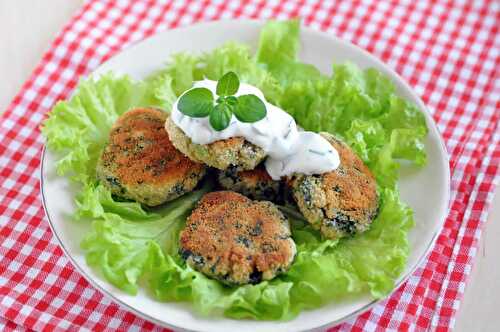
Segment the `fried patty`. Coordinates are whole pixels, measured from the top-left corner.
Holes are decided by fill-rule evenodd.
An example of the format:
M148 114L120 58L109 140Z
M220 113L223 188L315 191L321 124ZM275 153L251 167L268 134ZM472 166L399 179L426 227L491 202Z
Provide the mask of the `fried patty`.
M232 167L242 170L253 170L266 156L265 152L259 147L249 142L242 137L234 137L227 139L221 140L208 144L204 145L193 143L189 137L168 117L165 123L165 127L174 146L191 159L196 162L204 163L210 166L221 170L225 170Z
M282 200L282 195L283 188L281 181L274 181L267 172L263 164L259 164L254 170L239 171L233 168L230 168L224 171L219 171L218 176L218 182L221 187L227 190L232 190L242 194L252 199L261 200L266 200L274 202L278 202Z
M167 114L157 109L145 108L138 108L128 111L119 117L113 126L109 135L109 141L101 155L96 168L97 177L114 195L127 199L134 200L149 206L155 206L176 198L193 189L204 175L206 170L204 165L192 161L186 157L173 146L164 128L164 124Z
M307 220L327 238L335 239L360 233L368 229L370 224L377 214L379 205L376 182L369 169L350 147L329 133L320 133L339 152L340 160L340 166L334 171L319 175L308 176L304 175L296 175L289 182L293 190L293 196L300 210Z
M206 194L187 220L185 229L180 234L180 254L191 267L228 285L254 284L264 280L270 280L280 273L284 272L290 267L296 252L295 244L291 237L290 227L288 221L283 215L271 202L263 201L253 201L242 195L231 191L219 191Z

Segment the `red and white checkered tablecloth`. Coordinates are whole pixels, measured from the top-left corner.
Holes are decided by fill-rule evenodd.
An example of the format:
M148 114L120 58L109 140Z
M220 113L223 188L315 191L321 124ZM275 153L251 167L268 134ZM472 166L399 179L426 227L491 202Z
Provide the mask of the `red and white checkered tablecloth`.
M387 299L369 311L338 326L333 330L447 330L451 328L462 296L495 187L499 180L500 148L499 118L500 114L500 1L371 1L221 1L117 1L95 0L86 3L59 34L42 60L0 120L0 330L149 330L162 329L134 315L105 297L76 272L55 241L41 207L38 171L43 140L38 127L55 102L68 97L82 75L86 75L111 56L136 41L160 31L201 21L234 18L282 19L300 16L305 25L330 33L357 44L385 62L407 80L427 105L439 127L451 155L452 185L451 210L434 249L428 258L407 281Z

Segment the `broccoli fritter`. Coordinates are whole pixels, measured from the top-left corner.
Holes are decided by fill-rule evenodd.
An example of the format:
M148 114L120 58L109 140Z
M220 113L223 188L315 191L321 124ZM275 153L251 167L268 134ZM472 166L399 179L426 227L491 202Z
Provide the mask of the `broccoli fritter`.
M263 201L253 201L242 195L231 191L219 191L206 194L187 220L185 229L180 234L180 255L193 268L228 285L254 284L264 280L270 280L280 273L284 272L290 267L296 252L295 244L291 237L290 227L288 221L283 215L271 202Z
M207 164L207 165L221 170L225 170L231 167L241 170L252 170L265 158L266 154L261 148L249 142L242 137L234 137L227 139L217 141L210 144L204 145L193 143L189 137L168 117L165 123L165 127L174 146L187 156L193 161Z
M192 161L186 157L173 146L164 128L164 124L167 114L159 110L148 108L138 108L129 111L120 116L113 126L109 135L109 140L98 161L96 169L97 178L115 195L127 199L134 200L149 206L155 206L176 198L193 189L204 175L206 170L204 165Z
M366 231L378 212L378 198L376 182L372 174L368 168L352 149L334 136L327 133L320 133L339 152L340 160L340 166L334 171L319 175L295 175L288 182L293 190L293 195L299 209L307 220L327 238L335 239Z
M231 168L225 171L219 171L218 176L218 182L220 186L226 190L232 190L242 194L252 199L261 200L266 200L274 202L281 202L283 199L283 187L282 182L273 180L267 172L263 164L259 164L254 170L241 171Z

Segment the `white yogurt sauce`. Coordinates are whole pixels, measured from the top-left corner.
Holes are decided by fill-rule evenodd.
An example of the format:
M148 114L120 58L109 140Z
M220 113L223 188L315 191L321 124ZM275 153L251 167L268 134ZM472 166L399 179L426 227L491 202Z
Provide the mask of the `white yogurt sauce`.
M281 109L267 102L263 94L258 88L241 82L236 95L254 94L265 103L267 112L266 117L254 123L239 122L233 114L229 127L221 131L216 131L211 127L208 117L200 118L189 117L179 111L177 105L179 99L172 105L171 120L196 144L209 144L219 140L227 139L233 137L242 137L253 144L263 149L268 156L265 162L266 170L274 180L296 173L311 175L324 173L334 170L339 166L340 162L338 153L325 138L313 132L305 131L298 131L294 118ZM217 81L205 80L195 82L193 88L207 88L214 94L214 103L217 98L216 91Z

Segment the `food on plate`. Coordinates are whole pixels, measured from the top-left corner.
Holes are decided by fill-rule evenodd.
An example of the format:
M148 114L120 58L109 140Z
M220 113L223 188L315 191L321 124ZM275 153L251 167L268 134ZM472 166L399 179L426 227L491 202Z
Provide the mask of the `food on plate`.
M191 139L168 117L165 127L171 140L175 147L181 151L192 160L196 162L203 163L209 166L223 170L233 167L245 170L253 169L265 158L265 154L263 150L241 137L233 137L223 140L219 140L209 144L199 144L193 143Z
M290 180L290 184L293 189L293 195L301 212L312 226L320 231L326 238L335 239L347 236L351 236L366 231L376 216L379 205L376 182L371 172L368 168L352 149L339 139L329 133L321 133L339 153L341 162L339 168L333 171L318 175L307 175L297 174Z
M337 151L320 135L311 131L298 130L295 119L282 109L266 101L263 92L255 86L245 83L240 83L237 75L230 71L224 75L217 81L206 79L194 82L193 87L182 94L173 104L171 114L166 124L166 128L175 146L190 157L195 150L197 160L203 161L209 165L224 170L230 167L245 170L253 169L266 156L265 167L272 179L278 180L282 177L296 173L309 174L322 173L336 169L340 163ZM254 158L255 152L250 160L259 162L247 163L240 161L242 154L240 149L234 151L225 144L227 139L239 139L241 143L248 142L253 151L257 150L259 158ZM211 144L218 144L219 149L207 151ZM192 142L197 144L191 147ZM212 161L217 157L217 162Z
M252 170L242 171L232 168L223 171L219 171L217 179L220 186L226 190L230 190L235 191L255 200L266 200L274 202L278 202L282 200L283 192L283 183L280 181L273 180L266 171L263 164L261 164Z
M205 166L192 161L177 150L171 143L167 134L164 129L164 123L167 116L165 112L151 108L136 108L125 113L119 117L109 133L109 140L102 153L97 164L96 170L97 178L116 196L137 201L149 206L155 206L174 199L194 189L205 173Z
M82 80L69 100L58 102L41 128L49 149L58 153L57 171L68 176L81 189L76 197L76 217L91 219L90 228L81 244L88 264L100 271L105 279L128 294L137 294L140 287L160 301L189 302L197 313L207 316L222 315L236 319L290 320L303 311L368 292L375 298L386 297L404 270L410 252L408 235L414 223L412 211L400 198L398 184L400 160L422 166L426 163L425 140L427 130L424 116L416 107L398 95L390 79L374 68L362 69L351 63L336 64L324 72L299 60L299 21L271 22L263 27L255 54L247 45L234 42L216 46L211 51L173 54L163 68L138 81L124 75L108 73ZM286 193L292 190L298 205L280 205L289 199L279 197L276 204L252 201L235 192L214 192L217 177L222 187L264 200L272 200L279 182L291 184L279 189ZM149 128L143 138L138 134L125 142L124 133L116 133L117 128ZM151 163L166 172L145 173L145 167ZM180 196L153 209L149 206L176 196ZM123 120L137 113L139 118L125 124ZM262 234L251 238L260 222ZM208 166L218 168L220 172L204 171ZM277 251L266 250L277 245ZM143 116L155 119L145 121Z
M185 229L180 234L180 256L193 268L228 285L254 284L272 279L277 275L288 270L293 261L296 251L296 247L291 235L289 223L285 216L271 202L263 201L253 201L243 195L230 191L210 192L204 196L187 220Z

